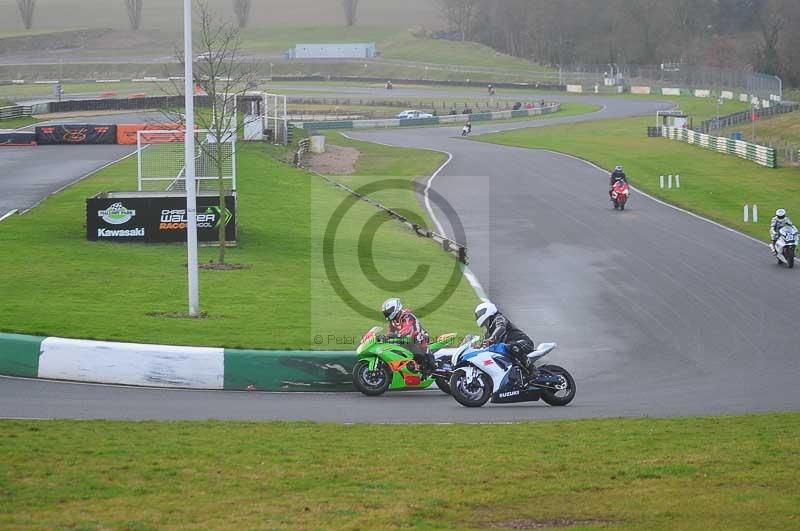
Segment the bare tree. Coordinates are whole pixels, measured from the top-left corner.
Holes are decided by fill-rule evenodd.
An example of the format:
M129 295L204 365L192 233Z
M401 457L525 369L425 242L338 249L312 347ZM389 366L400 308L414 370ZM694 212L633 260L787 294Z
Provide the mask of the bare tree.
M241 56L241 28L223 21L211 11L207 3L201 0L197 5L195 17L199 30L193 54L198 53L194 69L195 81L207 95L208 107L194 114L198 128L208 131L207 141L197 144L203 155L214 168L217 178L219 197L219 211L222 221L219 225L218 239L219 245L219 264L225 264L226 238L226 225L225 221L227 210L225 199L229 191L225 186L224 170L235 155L228 147L238 131L236 102L249 88L257 83L257 67L244 62ZM172 94L183 94L183 88L178 81L172 84ZM164 113L171 118L178 114L172 108ZM180 64L184 64L183 52L177 54Z
M141 23L143 0L124 0L124 2L127 12L131 30L138 31Z
M248 22L252 5L252 0L234 0L234 11L236 15L238 22L239 28L245 28Z
M441 12L443 16L453 29L459 32L461 40L465 41L471 36L473 27L478 10L480 0L438 0Z
M25 28L29 30L32 26L34 10L35 8L36 0L17 0L17 3Z
M359 0L342 0L342 3L344 11L347 26L352 26L356 25L358 7L359 5Z

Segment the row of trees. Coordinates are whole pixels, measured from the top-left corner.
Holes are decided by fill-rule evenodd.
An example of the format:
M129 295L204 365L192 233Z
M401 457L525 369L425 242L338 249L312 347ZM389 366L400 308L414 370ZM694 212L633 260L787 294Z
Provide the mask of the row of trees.
M752 67L758 71L779 75L796 84L800 83L800 6L799 0L607 0L600 2L593 0L437 0L443 17L460 39L478 41L511 55L529 58L548 64L604 63L658 64L666 62L682 62L730 67Z
M130 28L133 30L139 30L142 22L142 9L144 0L123 0L123 4L127 13ZM252 0L232 0L232 7L240 28L246 27L249 21L252 5ZM36 0L16 0L22 21L26 29L31 29L33 25L33 18L36 4ZM344 13L345 23L349 26L354 26L356 23L359 4L359 0L341 0Z

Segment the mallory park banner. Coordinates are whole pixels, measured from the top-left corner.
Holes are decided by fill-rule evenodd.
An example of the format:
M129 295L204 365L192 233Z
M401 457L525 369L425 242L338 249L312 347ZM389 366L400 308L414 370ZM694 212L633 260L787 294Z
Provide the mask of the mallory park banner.
M140 194L102 194L87 200L86 219L87 237L88 241L102 241L164 243L187 242L187 229L186 198L178 195L170 196L144 196ZM197 214L198 242L218 242L218 232L220 224L225 224L227 242L236 242L236 196L226 196L226 207L223 212L219 206L219 198L215 196L198 196L197 201Z
M37 126L35 130L37 143L43 145L84 144L117 144L117 125L111 125L63 124L65 125Z

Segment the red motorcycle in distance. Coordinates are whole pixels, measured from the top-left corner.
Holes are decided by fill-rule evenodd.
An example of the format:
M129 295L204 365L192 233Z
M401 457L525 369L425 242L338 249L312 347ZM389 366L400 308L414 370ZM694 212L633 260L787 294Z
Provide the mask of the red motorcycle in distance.
M630 195L630 191L629 184L625 181L618 181L612 186L611 197L615 209L624 210Z

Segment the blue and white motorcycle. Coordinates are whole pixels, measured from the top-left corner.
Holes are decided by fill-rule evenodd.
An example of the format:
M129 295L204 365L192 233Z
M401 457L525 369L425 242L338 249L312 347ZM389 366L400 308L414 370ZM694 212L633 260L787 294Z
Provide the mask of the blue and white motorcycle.
M523 369L507 351L504 344L498 344L485 348L475 348L478 338L474 336L453 354L452 363L453 371L450 381L451 394L459 403L467 407L481 407L491 399L491 403L502 404L536 401L541 400L552 406L566 406L575 398L576 384L569 372L560 366L544 364L540 361L558 346L554 343L543 343L533 352L528 355L528 365L532 370Z

